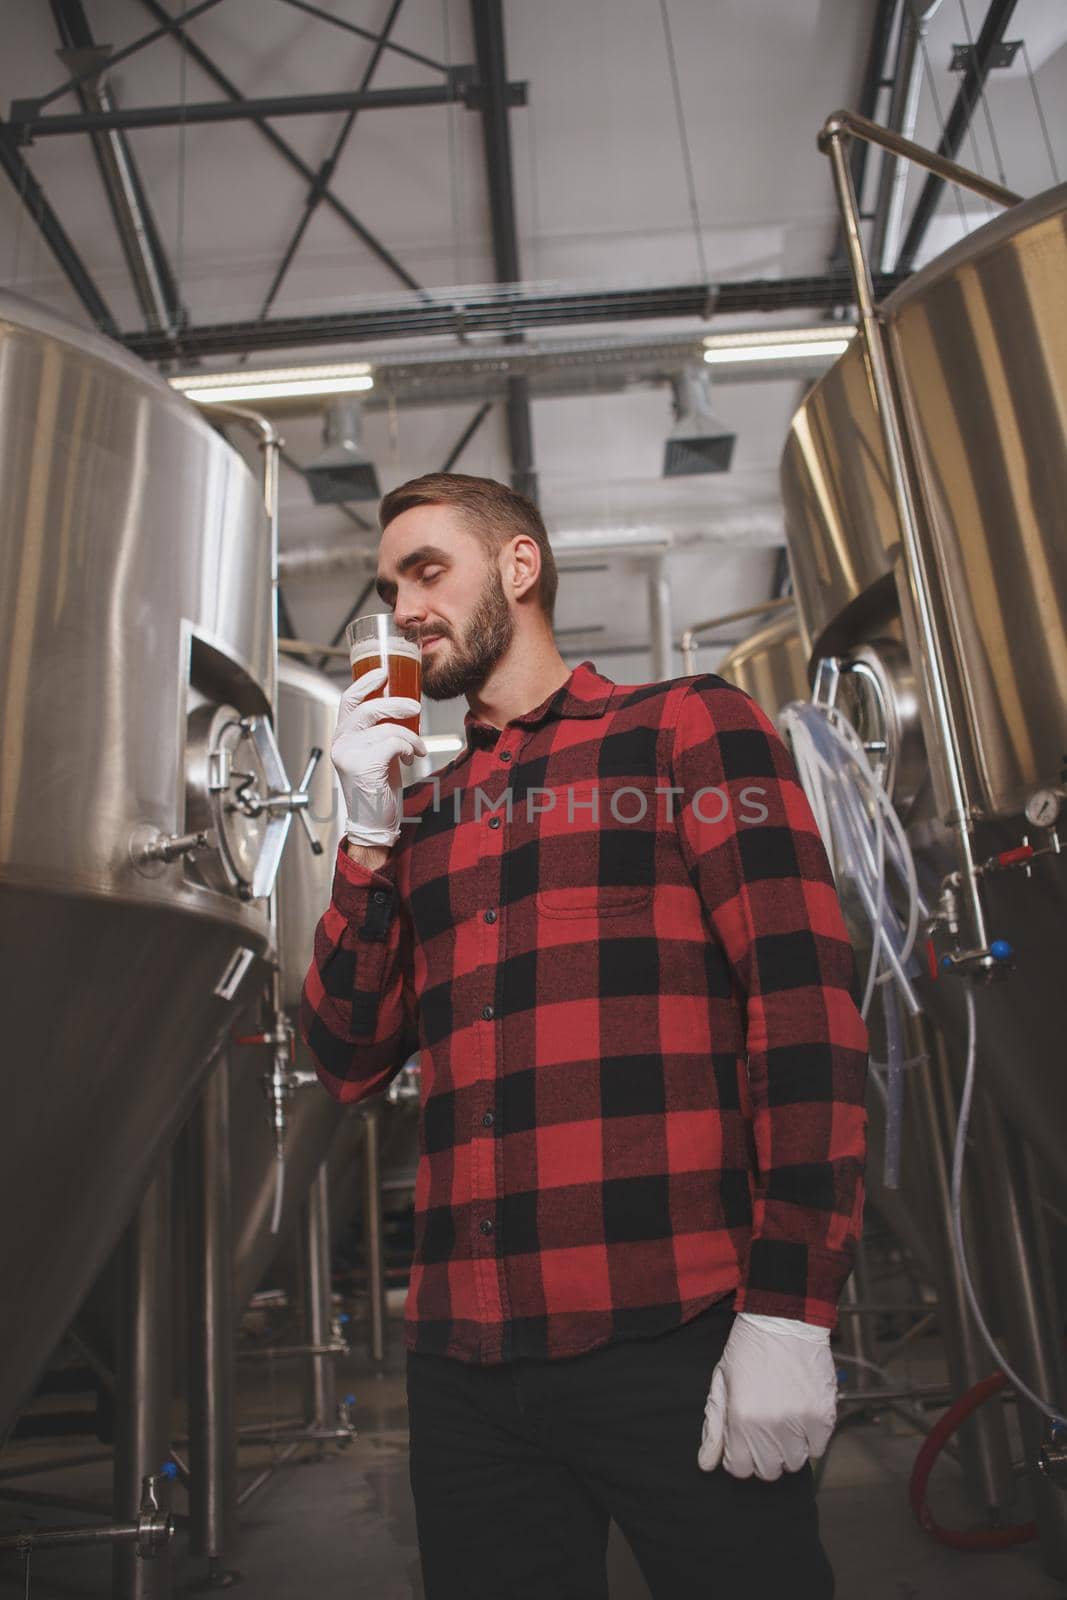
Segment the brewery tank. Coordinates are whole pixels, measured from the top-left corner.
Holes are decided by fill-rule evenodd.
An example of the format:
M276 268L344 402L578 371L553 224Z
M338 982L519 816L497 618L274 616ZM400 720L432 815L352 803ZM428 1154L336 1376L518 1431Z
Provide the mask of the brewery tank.
M1054 821L1067 777L1067 550L1063 524L1067 493L1067 329L1063 287L1067 273L1067 185L1014 206L933 261L894 292L881 307L908 437L908 471L916 493L918 542L927 572L975 857L983 862L1028 840L1039 846L1050 837L1022 814L1035 792L1047 793L1045 814ZM949 756L938 735L928 678L929 659L912 616L891 481L861 341L859 337L807 395L793 420L782 461L782 490L795 590L813 661L836 656L847 666L862 652L867 663L855 706L864 735L923 752L891 792L909 831L923 890L934 907L947 875L958 866L950 833ZM1002 1111L1040 1155L1057 1185L1067 1180L1067 1084L1056 1066L1062 1049L1060 948L1067 903L1067 872L1054 849L1033 863L1032 876L1017 870L987 871L981 885L988 929L1014 949L1014 972L982 993L979 1053L983 1074ZM963 1035L962 982L948 976L922 982L925 1004L955 1038Z
M0 1005L13 1110L0 1131L0 1209L8 1220L0 1253L5 1292L0 1298L0 1438L128 1220L157 1160L189 1112L248 976L270 941L267 907L254 878L264 842L278 843L273 820L223 812L233 768L266 777L259 739L272 706L274 665L268 524L259 483L234 450L168 385L114 344L34 304L0 293L0 738ZM190 854L178 848L184 834L199 841Z
M263 1047L235 1047L231 1054L231 1169L234 1259L234 1308L238 1317L265 1273L279 1244L294 1225L313 1178L337 1134L345 1140L345 1157L358 1162L359 1123L317 1084L296 1090L287 1110L283 1207L277 1234L272 1229L276 1175L275 1146L262 1079L271 1062ZM283 656L278 663L277 700L277 738L287 771L297 772L313 747L324 751L311 781L309 814L323 853L315 856L299 839L283 858L278 878L278 950L283 1004L295 1025L304 975L311 961L315 927L329 902L337 848L344 829L344 804L329 755L337 714L340 688L325 675ZM295 1066L309 1070L313 1067L302 1040L297 1035Z

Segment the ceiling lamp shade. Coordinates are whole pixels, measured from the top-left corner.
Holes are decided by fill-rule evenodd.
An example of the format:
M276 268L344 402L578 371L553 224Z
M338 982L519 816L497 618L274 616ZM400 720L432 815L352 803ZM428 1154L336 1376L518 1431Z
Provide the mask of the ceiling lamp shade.
M712 411L710 375L701 367L689 366L672 379L673 403L675 422L666 440L662 475L666 477L727 472L730 468L736 436Z
M323 452L303 470L316 504L334 504L352 501L373 501L380 498L380 490L375 466L361 446L361 406L359 401L346 396L332 400L326 410Z

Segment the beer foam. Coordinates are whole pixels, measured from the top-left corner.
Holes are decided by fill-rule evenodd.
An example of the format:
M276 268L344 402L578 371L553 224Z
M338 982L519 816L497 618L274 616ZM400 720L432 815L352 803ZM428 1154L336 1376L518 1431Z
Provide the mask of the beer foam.
M360 661L370 658L381 661L383 654L390 655L404 656L421 663L421 650L418 644L404 639L394 637L389 639L384 648L379 641L362 641L350 648L350 665L354 666Z

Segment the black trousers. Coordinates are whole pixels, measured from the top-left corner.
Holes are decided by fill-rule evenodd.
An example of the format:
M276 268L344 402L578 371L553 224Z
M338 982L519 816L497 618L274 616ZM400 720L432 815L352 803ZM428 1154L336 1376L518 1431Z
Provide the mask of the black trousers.
M706 1393L733 1320L730 1298L664 1336L621 1342L569 1359L478 1367L451 1359L409 1352L407 1370L411 1445L410 1462L426 1600L608 1600L605 1559L609 1520L614 1518L630 1544L655 1600L831 1600L835 1580L820 1541L810 1465L771 1482L700 1471L697 1462Z

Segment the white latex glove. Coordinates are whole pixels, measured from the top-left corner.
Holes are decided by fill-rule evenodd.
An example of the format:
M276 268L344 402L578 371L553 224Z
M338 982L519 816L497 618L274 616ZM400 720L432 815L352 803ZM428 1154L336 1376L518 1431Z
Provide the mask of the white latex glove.
M785 1470L798 1471L810 1457L820 1456L828 1445L836 1420L837 1383L829 1330L791 1319L742 1312L736 1315L722 1355L712 1374L698 1459L701 1470L712 1471L721 1464L734 1476L774 1480Z
M358 845L391 847L399 837L402 812L402 792L397 761L409 765L417 755L427 755L427 746L419 736L392 719L417 715L421 702L406 697L388 696L367 702L367 695L382 687L388 675L384 666L360 676L342 695L331 753L347 807L347 839Z

